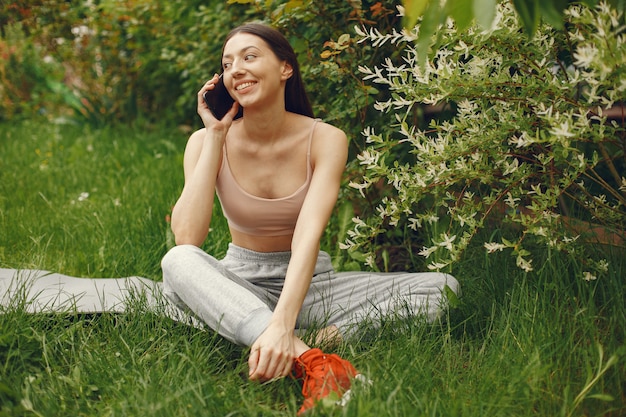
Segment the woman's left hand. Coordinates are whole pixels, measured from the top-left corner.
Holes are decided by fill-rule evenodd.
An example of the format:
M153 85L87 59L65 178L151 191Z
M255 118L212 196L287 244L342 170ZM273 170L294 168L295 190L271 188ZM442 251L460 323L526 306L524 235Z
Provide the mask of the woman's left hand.
M266 330L262 333L252 346L250 356L248 361L249 367L249 378L252 380L265 381L285 377L291 372L295 358L294 336L293 329L289 329L277 324L270 324Z

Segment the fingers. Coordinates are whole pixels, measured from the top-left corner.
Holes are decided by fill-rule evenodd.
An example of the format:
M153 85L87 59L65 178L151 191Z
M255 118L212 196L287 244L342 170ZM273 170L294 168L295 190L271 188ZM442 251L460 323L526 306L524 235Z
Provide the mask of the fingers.
M260 354L260 349L253 349L250 355L248 360L249 370L249 376L251 380L254 374L255 375L256 375L256 371L258 367L259 358Z
M235 101L232 106L230 110L228 111L224 117L224 118L228 117L230 121L234 120L239 110L239 103Z
M249 363L249 377L251 380L266 381L287 376L291 371L293 364L293 357L290 355L286 355L282 352L276 352L270 349L255 348L250 352Z
M208 103L205 100L205 93L216 88L216 84L220 81L219 74L215 74L211 79L207 81L197 93L197 111L203 121L205 127L209 127L210 125L214 125L220 120L217 120L209 107ZM222 124L222 128L228 128L236 116L239 108L234 105L235 109L232 108L225 116L227 116L226 124Z
M204 102L203 97L204 93L209 90L215 89L215 85L219 79L219 78L217 74L215 74L212 79L208 80L202 87L198 92L198 98Z

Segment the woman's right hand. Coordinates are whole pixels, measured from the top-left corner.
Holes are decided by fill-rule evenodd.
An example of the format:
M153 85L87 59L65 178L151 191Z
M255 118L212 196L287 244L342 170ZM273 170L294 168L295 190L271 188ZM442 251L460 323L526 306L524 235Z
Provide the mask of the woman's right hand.
M229 129L231 124L239 109L239 105L236 101L231 108L221 120L219 120L213 115L204 99L204 95L206 91L214 90L216 84L219 80L219 77L216 73L211 80L207 81L199 91L197 95L197 111L203 122L205 128L226 131Z

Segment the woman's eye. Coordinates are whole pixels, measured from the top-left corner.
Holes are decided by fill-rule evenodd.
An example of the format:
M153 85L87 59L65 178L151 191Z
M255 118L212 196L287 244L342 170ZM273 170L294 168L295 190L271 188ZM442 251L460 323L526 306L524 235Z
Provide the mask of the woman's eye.
M222 65L223 69L228 69L231 65L231 63L223 63Z
M249 54L245 56L245 60L248 60L253 59L257 56L250 54Z

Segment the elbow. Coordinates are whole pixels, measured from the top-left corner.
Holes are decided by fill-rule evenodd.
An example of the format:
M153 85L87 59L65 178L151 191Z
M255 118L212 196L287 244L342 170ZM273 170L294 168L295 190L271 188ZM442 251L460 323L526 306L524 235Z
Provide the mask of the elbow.
M200 237L196 234L192 233L186 233L180 232L178 233L174 232L174 241L177 246L182 245L193 245L199 247L203 244L204 238Z
M196 239L185 237L177 238L176 236L175 241L176 246L187 245L191 245L199 247L203 246L202 245L203 241Z
M191 245L198 246L202 245L198 243L197 240L192 239L188 237L184 236L183 237L175 236L175 242L176 246L187 245Z
M174 237L174 243L177 245L192 245L200 247L204 242L208 235L209 227L209 222L198 222L197 220L191 219L185 215L181 215L175 208L172 213L171 220L171 230Z
M184 228L178 227L176 228L172 227L172 232L174 236L174 242L177 246L182 245L193 245L199 247L203 244L207 234L203 234L198 232L197 230L193 230L188 228Z

